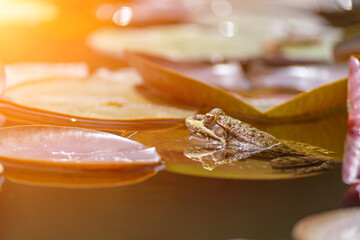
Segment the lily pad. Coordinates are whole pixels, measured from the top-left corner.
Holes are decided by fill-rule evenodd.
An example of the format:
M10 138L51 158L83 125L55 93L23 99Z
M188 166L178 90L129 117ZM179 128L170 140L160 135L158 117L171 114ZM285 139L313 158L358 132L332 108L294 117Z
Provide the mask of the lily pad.
M310 216L303 219L298 222L293 229L292 234L294 239L305 240L310 240L314 239L319 240L352 239L357 239L360 234L360 208L347 208L345 209L340 209L326 212Z
M14 63L12 64L8 64L4 66L4 78L2 82L5 84L5 88L2 90L16 86L22 83L40 79L44 79L58 77L67 77L84 78L89 75L89 71L88 66L84 63Z
M347 93L347 79L339 80L299 94L289 100L264 111L262 111L257 107L247 103L246 99L238 94L234 94L221 89L219 87L190 78L173 71L138 54L128 52L126 56L129 62L139 73L147 84L157 90L185 103L201 107L218 107L228 112L240 114L271 119L305 117L309 115L313 115L339 107L345 106ZM266 98L262 101L268 101Z
M80 169L91 169L95 170L106 169L138 169L160 166L160 157L154 147L147 147L137 142L113 134L80 128L34 125L32 126L20 126L0 128L0 136L1 140L0 149L0 161L6 163L15 163L34 166L43 166L57 168Z
M99 29L90 34L87 41L92 48L102 53L116 57L122 57L125 50L133 51L178 62L188 62L209 61L216 62L226 60L246 60L260 57L264 55L264 47L269 42L280 42L314 39L320 43L314 49L297 51L296 52L287 50L286 54L292 57L302 57L330 61L332 57L331 43L337 41L341 36L341 30L326 26L320 17L308 11L300 11L291 7L273 3L269 4L265 3L259 4L248 2L233 1L229 3L224 3L230 11L224 15L223 7L216 7L217 3L208 2L192 4L199 5L191 7L190 3L185 3L189 11L199 11L191 15L191 24L185 24L154 26L139 29L135 28L105 28Z
M96 16L100 21L108 20L112 21L116 24L120 26L139 26L172 23L177 23L186 21L189 17L189 12L185 8L183 3L174 1L168 2L163 2L159 5L157 2L139 1L135 1L131 2L124 2L116 4L106 3L99 5L96 10Z
M333 53L333 49L336 44L341 39L342 32L338 29L329 29L320 37L313 38L309 37L303 40L287 41L281 41L269 44L269 46L265 47L265 56L269 61L278 62L332 62L334 59Z
M137 87L141 83L141 79L132 69L123 69L117 72L112 72L105 69L101 69L91 76L85 77L86 73L76 68L70 70L72 75L57 70L57 66L37 65L19 65L12 68L8 67L6 72L9 76L6 80L7 87L3 93L0 102L3 114L12 117L43 123L49 123L99 128L103 129L112 128L126 129L139 127L139 129L166 127L177 125L178 121L195 112L194 108L185 107L172 104L165 100L161 99L153 94L144 95ZM13 74L17 69L20 74ZM45 78L39 77L43 72ZM23 76L28 71L29 75Z
M269 133L279 139L285 139L294 141L307 143L314 146L325 148L338 154L338 160L342 161L342 156L343 156L345 140L347 132L347 114L345 109L343 110L329 114L325 117L311 119L307 121L289 122L283 122L275 124L271 123L257 123L256 126L264 131Z
M303 174L299 174L287 173L275 170L270 165L269 160L253 158L249 158L233 162L223 162L213 167L211 161L204 161L202 162L188 155L187 151L191 145L191 141L189 140L190 134L189 130L184 127L174 129L155 132L141 132L133 135L131 139L138 141L146 145L150 144L154 145L166 164L166 170L177 173L182 174L216 178L244 179L253 180L262 180L285 179L311 176L315 173ZM203 153L209 156L219 154L215 151L208 151Z
M258 36L254 36L246 34L240 34L230 37L221 35L217 27L213 28L205 27L199 25L183 24L182 25L166 26L153 26L140 29L132 28L123 29L113 28L105 28L97 30L88 36L87 42L90 46L101 53L116 57L123 57L124 50L131 50L170 60L182 62L187 62L205 61L223 59L247 59L257 57L261 55L261 42Z
M288 89L298 93L304 91L308 91L326 84L331 83L348 76L348 64L341 63L337 64L296 64L288 66L277 66L266 64L262 61L256 61L256 62L249 64L248 74L251 81L251 87L258 90L263 89Z

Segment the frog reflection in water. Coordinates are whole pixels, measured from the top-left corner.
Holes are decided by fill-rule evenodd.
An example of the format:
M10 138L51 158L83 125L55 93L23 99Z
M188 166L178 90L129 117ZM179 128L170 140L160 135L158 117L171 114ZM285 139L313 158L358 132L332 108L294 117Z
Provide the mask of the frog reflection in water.
M318 172L330 169L334 166L333 158L325 155L330 154L327 150L301 143L290 141L281 141L269 134L253 127L249 124L245 123L226 115L223 110L217 108L204 115L200 114L186 118L185 123L195 138L199 138L208 142L207 147L192 147L185 152L185 155L193 159L204 159L209 156L215 161L220 164L236 161L252 156L259 158L263 158L270 159L270 166L274 169L296 174ZM206 167L210 170L214 167Z

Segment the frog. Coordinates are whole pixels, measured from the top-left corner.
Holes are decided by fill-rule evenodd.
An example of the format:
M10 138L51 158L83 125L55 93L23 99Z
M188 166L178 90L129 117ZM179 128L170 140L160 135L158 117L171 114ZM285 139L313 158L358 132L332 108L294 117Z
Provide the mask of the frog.
M298 174L320 172L332 169L334 166L334 157L328 156L335 153L322 148L311 146L305 143L301 143L287 140L280 140L270 134L260 130L240 120L227 115L221 108L216 108L205 114L198 114L185 118L185 126L190 130L191 138L204 141L219 149L224 157L232 162L251 157L263 159L269 159L270 166L276 171L285 172Z

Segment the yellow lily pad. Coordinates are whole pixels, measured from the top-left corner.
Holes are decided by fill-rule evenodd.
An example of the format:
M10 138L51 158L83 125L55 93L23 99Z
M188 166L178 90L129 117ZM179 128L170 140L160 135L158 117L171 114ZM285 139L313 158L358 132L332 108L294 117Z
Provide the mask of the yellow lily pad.
M292 118L304 117L333 109L338 107L345 106L347 93L347 79L342 79L299 94L289 100L284 102L269 109L261 111L261 109L254 106L247 102L246 98L239 95L228 92L217 87L180 74L142 56L138 54L128 52L126 56L129 62L139 73L147 84L159 91L169 95L176 99L195 106L204 107L217 107L221 108L227 112L271 119ZM261 101L268 101L266 98Z
M215 166L211 166L212 162L201 162L188 157L187 150L191 144L189 130L185 127L155 132L139 132L130 138L146 145L151 144L155 146L162 159L166 164L165 170L181 174L215 178L243 179L252 180L270 180L295 178L312 176L317 173L303 174L295 174L276 171L270 165L269 160L262 160L254 158L249 158L230 163L226 163ZM342 117L335 116L330 122L332 124L326 124L322 121L317 121L313 124L304 122L296 124L288 125L282 132L278 129L283 125L256 125L261 129L272 133L276 138L300 141L311 144L318 144L315 146L324 147L331 151L335 151L339 150L337 145L343 143L343 133L333 128L333 123L339 124L339 121L342 122ZM334 136L334 140L331 144L325 136ZM342 160L335 158L336 162ZM214 168L211 170L206 170L212 167ZM307 141L303 140L307 137Z
M53 66L21 65L16 68L21 73L31 73L25 76L11 74L15 71L7 70L7 86L1 97L2 113L7 116L42 122L101 128L118 128L122 129L135 128L143 129L149 122L149 128L166 127L176 124L182 119L196 112L193 108L172 104L154 95L144 95L137 86L142 83L140 78L134 70L126 69L114 72L103 69L88 77L84 71L72 71L78 74L68 75L65 71L61 72ZM31 74L35 69L37 73L46 74L43 80L39 74ZM50 67L51 71L43 71Z

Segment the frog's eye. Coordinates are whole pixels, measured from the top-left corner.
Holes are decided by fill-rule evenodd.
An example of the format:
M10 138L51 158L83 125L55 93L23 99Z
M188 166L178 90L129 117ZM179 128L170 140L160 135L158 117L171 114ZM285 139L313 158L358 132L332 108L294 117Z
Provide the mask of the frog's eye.
M214 114L207 113L204 118L204 122L207 124L209 124L213 123L216 119L216 118Z

